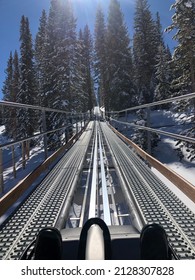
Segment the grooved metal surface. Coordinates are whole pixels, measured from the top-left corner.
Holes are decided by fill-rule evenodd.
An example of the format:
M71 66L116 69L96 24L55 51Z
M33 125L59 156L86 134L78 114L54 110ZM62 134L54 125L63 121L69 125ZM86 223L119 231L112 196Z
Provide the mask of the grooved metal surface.
M77 179L82 168L82 166L92 133L93 123L91 122L86 130L79 139L73 146L61 159L58 163L38 186L28 198L20 207L12 217L1 226L0 233L0 259L19 259L23 251L31 242L36 236L39 230L47 226L55 226L63 206L67 199L72 188L76 188Z
M120 138L118 138L106 124L102 122L101 126L103 132L112 151L116 161L122 173L130 192L136 200L137 205L139 205L140 211L148 223L159 223L165 228L170 242L174 250L180 259L195 259L195 216L171 190L160 180L152 172L146 164L139 158L132 151Z

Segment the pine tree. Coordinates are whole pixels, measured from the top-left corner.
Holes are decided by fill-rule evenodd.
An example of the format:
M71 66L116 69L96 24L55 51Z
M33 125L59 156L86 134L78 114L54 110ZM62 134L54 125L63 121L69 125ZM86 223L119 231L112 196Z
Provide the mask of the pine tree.
M175 9L175 13L172 18L173 22L171 26L167 28L168 32L170 30L177 29L177 32L174 37L179 43L174 52L173 56L173 60L175 65L176 71L175 76L176 74L176 78L174 81L173 85L178 95L191 92L195 92L195 20L194 22L195 14L195 5L194 1L184 0L178 0L170 8Z
M159 13L157 12L156 16L156 20L157 40L158 44L157 54L155 58L156 60L156 65L154 66L155 72L155 81L154 100L158 101L166 99L171 97L172 93L171 84L173 76L172 74L171 63L172 58L171 53L169 47L166 47L164 41L161 22ZM166 105L161 105L161 108L169 108L169 103L168 105L164 104Z
M39 70L41 90L41 102L47 107L69 111L75 111L80 110L80 103L81 80L79 74L79 68L78 61L79 57L78 50L78 43L76 31L76 20L74 17L71 1L67 0L63 2L59 0L52 0L47 21L45 13L41 15L39 31L36 38L36 59ZM51 130L59 128L64 125L65 118L61 114L55 113L47 113L47 129ZM60 145L60 133L56 133L53 135L49 135L49 140L50 150Z
M59 0L52 0L49 14L48 18L47 31L47 67L46 72L48 77L47 82L45 85L45 94L47 95L47 99L49 103L49 107L64 109L68 111L75 110L77 106L79 96L80 86L79 78L78 53L78 43L76 29L76 20L73 13L72 3L68 0L64 1L63 3Z
M18 98L20 90L20 82L21 84L20 77L20 72L19 59L17 51L15 51L13 61L13 93L12 102L18 102ZM15 141L17 139L18 133L18 124L17 113L18 109L14 108L12 110L12 123L10 126L10 127L12 131L12 137Z
M51 1L51 4L48 19L45 10L43 10L41 15L39 28L35 40L35 64L36 74L38 86L38 100L39 104L43 107L58 108L60 101L56 102L56 100L59 100L59 95L56 86L57 82L55 78L56 74L55 61L56 55L54 51L57 41L57 32L58 28L57 25L59 17L59 5L58 1ZM57 128L56 122L53 121L56 119L57 114L50 112L46 112L46 130L49 131ZM55 148L55 135L48 134L48 141L49 149L52 150ZM39 123L42 124L42 117L41 115ZM56 146L59 146L59 141L56 141Z
M130 40L127 28L124 22L124 17L121 10L119 2L116 0L111 0L109 8L108 24L107 29L107 49L109 50L107 53L107 70L109 90L108 93L108 99L107 110L118 110L132 106L133 97L134 93L133 77L133 73L132 58L130 46Z
M87 97L85 89L86 87L85 79L86 75L85 76L86 71L84 54L85 52L85 48L83 36L83 32L80 28L79 32L78 41L78 69L80 77L80 94L79 101L80 105L78 105L79 109L79 111L84 112L88 111L87 110Z
M167 75L164 64L166 59L166 69L168 69L168 64L167 60L163 54L165 50L164 42L161 23L159 13L156 14L156 18L157 19L153 20L149 5L147 0L137 0L134 21L135 32L134 35L133 48L135 68L135 77L138 93L138 97L139 103L149 103L154 101L154 99L163 99L166 93L163 91L168 89L165 87L164 80L162 80L165 75ZM150 133L145 131L136 130L135 136L135 140L143 149L149 148L148 153L151 152L149 147L147 143L147 137L151 138L151 147L155 146L158 140L158 136L154 134L148 135ZM146 124L147 120L146 113L143 109L138 113L138 117ZM165 77L168 79L168 76Z
M38 95L37 93L38 104L44 107L45 105L45 107L48 105L46 100L46 95L44 90L44 86L48 78L46 68L47 70L47 62L48 64L47 55L47 15L45 11L46 10L43 10L41 15L39 29L35 39L35 65L36 73L37 87Z
M86 99L85 97L86 102L84 105L83 111L85 112L89 110L90 112L93 108L93 103L94 98L93 97L93 88L92 69L92 65L93 47L92 38L88 25L86 25L82 34L83 48L82 56L83 66L83 77L84 81L83 86L83 92L86 97Z
M157 12L156 15L156 25L157 39L156 39L158 43L156 44L161 45L165 45L164 42L162 27L160 16L159 12Z
M3 117L3 107L1 105L0 114L0 125L3 125L4 124Z
M188 0L177 0L170 8L175 9L175 13L172 18L172 25L166 29L168 31L178 29L174 37L178 42L178 46L176 47L173 55L174 73L175 78L174 79L172 85L175 95L181 95L192 92L195 92L195 20L195 2ZM191 118L191 128L186 130L182 131L182 134L194 138L195 136L195 129L194 125L195 118L194 113L191 109L195 110L195 100L191 101L185 101L177 102L175 107L177 111L184 112L192 112L188 117L188 123ZM189 153L188 157L191 161L195 159L195 145L193 144L181 141L177 141L178 149L179 154L181 154L182 148L185 147Z
M170 63L171 63L169 51L164 45L165 44L161 44L158 48L158 52L156 58L157 63L155 67L156 71L155 74L156 82L156 86L154 94L154 99L157 101L163 100L171 97L172 93L171 83L172 81L172 74L171 67ZM161 108L167 108L167 105L163 105L165 106L161 106Z
M8 101L12 101L12 96L14 95L13 86L13 56L11 51L10 54L7 64L7 67L5 71L6 75L6 80L5 78L4 85L2 91L4 95L3 98L3 100ZM10 131L10 125L11 117L10 110L7 108L5 108L3 117L4 119L4 121L3 121L5 125L6 133L9 137L12 137L12 133Z
M77 38L76 25L76 18L75 20L72 4L70 0L66 0L64 4L62 21L64 41L64 52L65 58L63 67L64 71L62 78L63 83L64 101L67 106L68 111L79 111L80 101L79 102L80 96L80 92L82 88L82 84L81 79L78 62L79 56L79 43Z
M3 90L4 98L2 98L6 101L13 102L17 102L20 86L20 78L19 63L18 54L15 50L13 58L11 53L8 61L8 65L6 71L7 76L5 81L4 84ZM11 139L16 140L17 136L17 115L16 108L12 108L6 109L5 107L4 113L5 117L4 121L6 132L6 133Z
M34 67L33 57L34 57L33 51L32 40L32 36L30 30L28 18L23 15L21 20L20 35L20 43L21 41L20 51L21 55L20 60L20 72L21 74L20 89L17 100L20 103L34 105L36 104L36 87ZM35 119L35 114L32 110L20 109L18 113L18 125L19 123L18 131L18 136L22 138L32 136L35 129L36 120Z
M43 60L44 66L44 74L46 78L43 83L43 99L47 107L61 109L62 104L60 96L60 91L58 83L59 78L58 75L58 70L62 64L59 64L59 54L58 52L60 47L59 42L61 38L60 35L61 30L60 23L61 16L60 1L58 0L52 0L49 12L47 27L43 27L44 22L41 27L47 30L46 38L44 40L45 49L44 52L45 52Z
M134 26L135 30L133 44L133 49L135 66L136 74L136 81L139 97L139 103L148 103L153 101L154 87L156 86L153 84L154 74L154 68L156 64L156 56L158 47L160 43L159 40L162 34L159 34L156 22L152 19L152 15L149 9L149 6L147 0L137 0L136 4L136 8L134 20Z
M95 24L94 37L95 37L94 48L95 53L94 56L94 64L95 78L95 82L98 86L97 91L98 89L98 97L100 105L107 108L108 106L108 85L107 60L107 56L106 35L106 27L104 15L103 11L100 5L99 5L97 9L96 16Z
M6 75L6 78L4 83L3 90L2 89L4 96L4 98L2 98L6 101L11 101L11 97L13 94L13 56L11 51L10 54L7 64L7 67L5 71Z
M46 18L42 16L42 32L46 33L44 39L43 58L41 59L43 67L43 74L42 91L42 95L41 99L44 106L55 109L59 109L59 110L63 108L61 79L62 73L62 65L65 58L62 52L64 51L62 45L64 41L62 35L62 25L61 21L62 17L61 2L58 0L52 0L51 3L47 23L45 27L46 22ZM62 126L63 121L61 117L58 113L52 112L46 112L46 127L48 131L56 129ZM48 134L48 146L49 150L54 150L61 145L60 137L61 133L57 131L57 132L52 134ZM41 24L40 27L39 33L41 30Z
M13 63L13 84L14 94L12 100L12 102L18 102L18 98L20 89L20 82L21 84L20 77L20 66L18 52L16 51L14 52Z

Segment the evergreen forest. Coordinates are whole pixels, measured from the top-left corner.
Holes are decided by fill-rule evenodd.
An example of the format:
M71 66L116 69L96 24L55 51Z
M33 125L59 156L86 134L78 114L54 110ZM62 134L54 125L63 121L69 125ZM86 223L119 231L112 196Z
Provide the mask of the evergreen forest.
M23 15L20 22L20 51L11 51L8 59L6 71L6 77L2 91L5 101L15 102L53 108L75 113L90 111L98 104L107 111L113 111L120 110L138 105L195 92L195 2L191 0L178 0L170 7L174 12L171 25L167 27L166 32L175 31L174 38L178 44L172 54L164 40L160 14L152 14L147 0L136 0L134 19L134 33L130 34L126 24L119 0L110 0L108 14L105 14L100 4L97 9L93 34L87 23L83 29L79 29L71 1L51 0L49 14L44 9L40 18L39 27L36 37L32 38L29 20ZM20 110L10 110L6 112L5 125L8 136L14 140L30 136L36 131L38 122L34 120L33 112L22 109ZM195 101L184 101L173 104L179 112L194 110L195 106ZM60 118L55 119L50 114L47 125L53 129L61 124ZM186 132L188 136L195 137L195 126ZM193 113L190 118L192 123L195 122L195 117ZM193 144L186 144L192 148Z

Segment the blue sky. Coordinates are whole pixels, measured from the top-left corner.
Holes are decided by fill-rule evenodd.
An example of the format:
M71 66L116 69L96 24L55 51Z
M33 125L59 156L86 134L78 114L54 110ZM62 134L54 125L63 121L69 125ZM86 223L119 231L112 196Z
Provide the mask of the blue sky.
M13 53L15 49L19 50L19 33L21 16L24 15L29 18L31 32L34 38L39 26L39 19L41 15L43 9L45 9L48 13L50 4L50 0L0 0L0 70L0 100L2 97L1 91L5 77L4 72L6 68L9 55L11 50ZM95 17L96 7L99 2L101 3L106 12L110 1L111 0L72 0L74 7L75 15L77 18L77 25L82 28L87 22L91 28L91 31L93 31L94 21ZM169 11L170 7L175 1L173 0L148 0L152 13L154 14L159 11L163 28L166 28L171 22L172 12ZM129 29L131 39L133 34L133 21L135 4L136 0L120 0L121 7L125 17L125 21ZM172 34L165 34L165 39L168 45L173 48L175 44L172 40Z

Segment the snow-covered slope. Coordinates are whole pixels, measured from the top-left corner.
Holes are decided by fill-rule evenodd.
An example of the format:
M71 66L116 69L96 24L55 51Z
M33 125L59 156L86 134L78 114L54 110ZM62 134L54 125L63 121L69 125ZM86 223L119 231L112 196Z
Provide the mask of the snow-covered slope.
M160 140L157 145L157 147L153 148L152 153L153 156L160 161L180 175L194 185L195 185L195 161L190 162L188 158L189 152L184 148L181 149L182 155L178 151L176 145L178 141L166 136L160 135ZM191 125L188 122L188 118L187 114L180 114L165 110L155 110L151 112L151 127L178 134ZM195 214L195 204L175 186L160 173L156 169L152 168L152 171L177 195ZM132 131L130 128L128 132L124 126L117 125L120 131L122 128L122 133L130 137L129 132ZM137 119L135 114L131 114L127 117L129 122L134 122L138 123ZM120 119L124 121L124 117Z
M195 185L195 161L190 162L188 158L189 154L184 147L178 154L176 143L177 145L177 140L165 136L161 136L161 141L159 142L157 147L153 150L153 154L155 158L156 158L170 168L187 180L192 184ZM152 126L164 126L160 129L175 133L179 133L189 125L187 124L188 116L185 114L174 114L169 111L160 110L153 113L151 119ZM153 168L153 172L160 177L163 182L166 183L179 198L195 213L195 203L194 203L168 180L156 170Z

